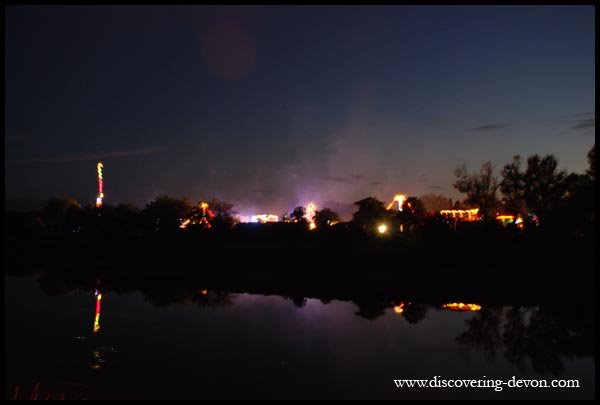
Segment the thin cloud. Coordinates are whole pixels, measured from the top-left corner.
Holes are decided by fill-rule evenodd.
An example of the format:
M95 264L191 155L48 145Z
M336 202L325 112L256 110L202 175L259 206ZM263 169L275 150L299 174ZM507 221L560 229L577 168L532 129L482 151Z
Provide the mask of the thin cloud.
M479 132L490 131L499 130L508 127L508 124L505 124L498 123L494 124L487 124L475 127L469 128L468 131L475 131Z
M583 112L585 113L581 113L573 114L573 117L583 117L590 116L596 114L593 112Z
M144 148L120 150L95 152L63 157L49 158L36 158L17 160L15 162L26 163L57 163L81 161L107 159L155 153L162 151L163 147L147 147L149 148Z
M574 122L576 124L572 126L572 129L577 130L584 130L592 128L595 128L595 117L593 118L588 118L579 120Z
M344 177L328 176L321 176L321 179L324 180L333 182L338 183L343 183L348 184L352 183L352 180L349 179Z

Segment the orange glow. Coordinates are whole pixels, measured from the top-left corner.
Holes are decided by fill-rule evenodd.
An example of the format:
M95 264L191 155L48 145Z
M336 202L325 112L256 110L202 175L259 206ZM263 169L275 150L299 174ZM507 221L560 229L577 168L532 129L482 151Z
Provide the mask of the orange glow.
M481 310L481 306L477 304L467 303L450 303L442 305L442 308L457 311L477 311Z
M199 290L199 293L202 295L206 295L208 294L208 290L204 289L203 290Z
M402 314L404 311L404 303L401 303L393 308L395 313L398 314Z
M497 220L504 221L512 221L515 219L514 215L505 214L503 215L497 215L496 218Z
M402 194L399 194L395 195L392 201L387 207L386 209L388 210L392 209L392 208L397 201L398 204L398 210L401 211L402 211L402 206L406 200L407 199L406 195Z
M203 224L206 228L210 228L212 226L210 222L215 216L215 214L209 209L209 205L208 203L203 201L199 203L199 207L201 211L201 217L199 221L199 224Z
M378 226L377 229L380 234L383 234L387 232L387 225L383 224L382 224Z
M309 230L313 230L316 229L316 224L314 222L310 222L312 223L309 223L308 228L309 226Z
M212 226L210 222L215 216L214 212L209 208L209 204L203 201L198 204L199 216L195 215L190 218L183 220L179 226L179 228L183 229L187 228L190 224L199 224L204 225L205 228L209 228Z

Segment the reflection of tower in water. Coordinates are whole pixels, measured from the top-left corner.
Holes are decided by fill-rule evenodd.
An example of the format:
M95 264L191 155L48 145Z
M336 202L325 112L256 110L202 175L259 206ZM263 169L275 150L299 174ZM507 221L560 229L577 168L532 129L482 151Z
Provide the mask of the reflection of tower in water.
M93 335L91 336L92 350L92 358L88 365L95 370L100 369L106 361L105 357L107 352L113 352L116 350L112 347L106 347L97 340L101 337L100 330L101 332L100 322L102 295L99 286L99 281L98 279L97 286L94 292L95 298L95 310L93 326Z
M95 291L96 301L95 318L94 316L93 333L95 334L99 332L100 330L100 323L101 303L102 295L97 288Z

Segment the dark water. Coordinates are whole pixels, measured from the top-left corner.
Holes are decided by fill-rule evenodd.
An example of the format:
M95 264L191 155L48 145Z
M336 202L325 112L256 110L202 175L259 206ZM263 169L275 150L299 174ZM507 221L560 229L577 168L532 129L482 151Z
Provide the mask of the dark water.
M40 383L39 392L75 398L361 398L388 399L425 398L595 398L594 324L591 317L579 316L577 309L549 310L539 307L483 307L478 311L453 311L436 306L404 303L401 314L394 312L394 305L358 307L354 302L334 301L324 303L319 300L205 291L200 290L190 295L176 292L163 303L138 291L126 294L98 291L102 294L98 331L93 333L97 299L92 288L58 291L41 287L36 277L6 277L5 350L6 397L11 397L17 385L20 397L30 395L36 383ZM435 376L439 378L484 379L579 379L580 388L555 388L521 389L504 387L500 393L491 388L396 388L393 379L431 379Z

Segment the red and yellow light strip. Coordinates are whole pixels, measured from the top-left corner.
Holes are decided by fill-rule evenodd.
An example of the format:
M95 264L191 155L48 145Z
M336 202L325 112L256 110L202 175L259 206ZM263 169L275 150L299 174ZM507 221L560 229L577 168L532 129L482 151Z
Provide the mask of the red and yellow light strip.
M96 207L101 207L103 202L104 195L103 190L103 176L102 169L103 171L103 166L102 162L98 162L97 165L98 188L98 195L96 199Z
M93 333L95 334L99 332L100 330L100 323L101 303L102 295L97 289L95 292L96 298L95 319L94 317Z

